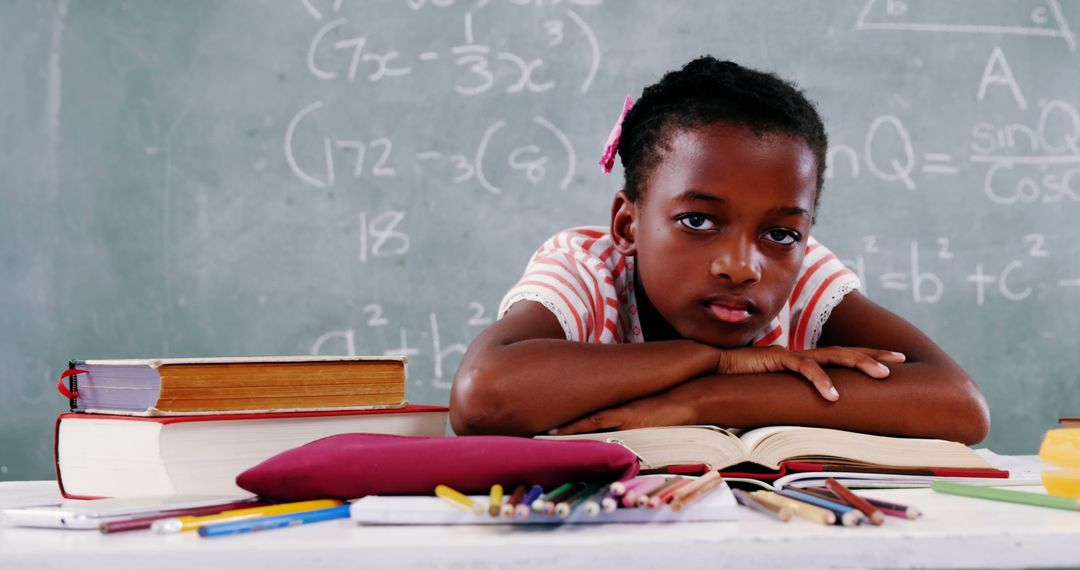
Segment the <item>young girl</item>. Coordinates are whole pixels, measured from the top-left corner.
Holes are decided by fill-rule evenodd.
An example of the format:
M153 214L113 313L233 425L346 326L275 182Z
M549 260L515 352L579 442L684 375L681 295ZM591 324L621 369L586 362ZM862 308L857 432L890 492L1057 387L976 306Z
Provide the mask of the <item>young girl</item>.
M559 434L663 425L706 424L743 428L767 425L811 425L898 436L942 438L972 444L984 439L990 423L983 395L964 371L917 328L858 293L859 279L810 234L824 176L827 141L823 124L812 103L793 85L774 76L703 56L646 89L635 105L628 99L601 163L609 171L617 149L625 170L625 187L615 195L609 227L574 228L555 235L534 254L522 278L501 301L500 319L473 341L457 373L451 395L451 422L456 433Z

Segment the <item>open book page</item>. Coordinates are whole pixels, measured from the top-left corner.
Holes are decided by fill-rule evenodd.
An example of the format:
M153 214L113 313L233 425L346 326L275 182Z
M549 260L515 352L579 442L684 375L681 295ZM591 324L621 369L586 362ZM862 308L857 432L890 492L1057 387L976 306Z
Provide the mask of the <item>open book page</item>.
M739 438L750 451L751 461L773 469L778 469L781 462L795 459L809 461L835 462L839 460L879 466L957 468L993 468L984 459L962 444L943 440L878 436L832 429L790 426L774 426L747 431Z
M714 468L722 468L749 460L748 453L737 437L730 432L715 426L700 425L696 426L667 426L561 436L537 436L537 439L584 439L618 444L628 448L637 455L646 469L675 465L705 463Z

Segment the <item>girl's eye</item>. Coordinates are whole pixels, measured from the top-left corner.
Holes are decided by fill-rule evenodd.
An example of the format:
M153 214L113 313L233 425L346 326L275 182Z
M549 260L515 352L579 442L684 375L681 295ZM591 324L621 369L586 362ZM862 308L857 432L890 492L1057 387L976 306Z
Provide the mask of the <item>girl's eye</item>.
M692 230L701 230L701 231L714 229L716 225L709 217L702 214L691 213L683 216L678 219L678 222L685 227Z
M775 229L766 233L766 238L769 240L782 245L793 245L800 240L800 236L793 231L781 229Z

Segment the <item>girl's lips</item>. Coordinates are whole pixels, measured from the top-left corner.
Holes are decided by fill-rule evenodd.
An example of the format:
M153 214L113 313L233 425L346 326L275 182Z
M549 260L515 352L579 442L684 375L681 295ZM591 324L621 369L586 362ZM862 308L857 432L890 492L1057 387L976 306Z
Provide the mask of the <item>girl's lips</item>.
M725 304L712 303L708 305L708 313L714 318L722 322L730 324L740 324L748 321L751 317L751 312L747 309Z

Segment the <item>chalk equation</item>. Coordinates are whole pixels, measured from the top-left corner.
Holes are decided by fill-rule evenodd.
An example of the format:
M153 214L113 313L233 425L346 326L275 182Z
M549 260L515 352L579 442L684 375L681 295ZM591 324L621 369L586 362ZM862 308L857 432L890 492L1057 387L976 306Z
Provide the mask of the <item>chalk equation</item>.
M284 155L290 171L298 180L317 188L327 188L350 183L357 185L367 177L396 177L401 172L430 167L423 173L440 177L445 185L455 185L474 182L491 194L503 193L503 184L493 181L486 171L490 162L495 161L517 176L514 181L537 185L549 180L562 191L567 189L577 169L577 160L574 146L564 131L544 117L536 116L523 124L499 120L492 122L480 136L474 148L448 150L442 149L423 149L406 154L403 160L395 150L394 141L384 136L367 137L326 132L333 120L315 120L324 107L324 101L316 101L299 110L289 121L284 136ZM510 126L519 127L528 143L501 145L499 139ZM302 165L300 147L321 149L321 156L313 157L308 153L309 163ZM557 166L552 158L556 153L563 164ZM303 136L305 143L299 143L297 138Z
M1038 291L1042 297L1054 298L1054 290L1066 295L1080 287L1080 266L1068 266L1078 259L1073 245L1052 247L1043 233L1028 233L1013 240L1012 247L1000 247L1006 254L1001 257L986 255L985 250L966 248L955 250L952 238L944 236L934 238L886 243L874 235L863 236L860 251L840 260L859 276L864 291L871 297L898 294L917 304L939 303L950 288L956 288L978 307L983 307L991 298L1013 303L1025 301ZM1064 274L1059 277L1049 277L1056 274Z
M457 331L466 330L466 338L456 338L454 342L449 342L444 338L445 332L441 327L438 311L428 312L427 321L418 329L402 325L398 319L385 310L383 304L373 303L364 305L362 309L363 321L361 326L329 331L316 338L311 346L310 355L328 354L354 356L369 355L405 356L409 358L409 384L419 386L432 386L438 389L449 390L460 360L472 339L485 327L493 322L494 318L484 302L470 301L464 308L467 315L453 329ZM372 337L380 337L390 340L379 346L373 346Z
M1074 104L1063 99L1037 100L1032 109L1002 50L994 46L983 71L976 93L976 101L983 101L991 89L1001 89L1028 118L1005 122L978 121L970 127L966 158L941 148L917 149L912 134L901 117L892 114L875 117L866 131L861 149L848 144L830 144L826 161L828 178L858 179L864 170L877 180L914 191L922 180L956 176L974 167L986 166L980 183L982 195L992 203L1008 206L1028 203L1051 204L1062 202L1080 202L1080 114Z
M557 81L550 72L543 56L550 55L559 61L558 67L566 67L568 62L588 61L577 88L582 93L588 92L601 65L601 47L593 30L582 16L569 7L557 17L544 19L539 27L543 49L541 54L494 49L484 41L482 30L475 29L473 11L466 12L462 17L461 42L443 49L419 49L414 46L411 52L404 53L382 39L371 37L364 25L346 17L337 17L325 23L316 31L307 47L305 60L308 72L318 80L377 83L386 79L433 72L428 69L436 66L451 65L457 71L458 78L452 86L452 91L462 96L475 96L495 89L507 93L539 93L551 90L557 86ZM573 31L578 32L583 40L585 52L569 53L561 49L583 42L571 42L567 35ZM318 22L324 18L323 13L308 2L306 6ZM525 3L518 2L510 4L542 6L555 3L535 2ZM340 12L341 3L337 2L331 8L334 13ZM434 6L449 7L454 3L442 3ZM424 5L410 4L410 8L419 9Z

